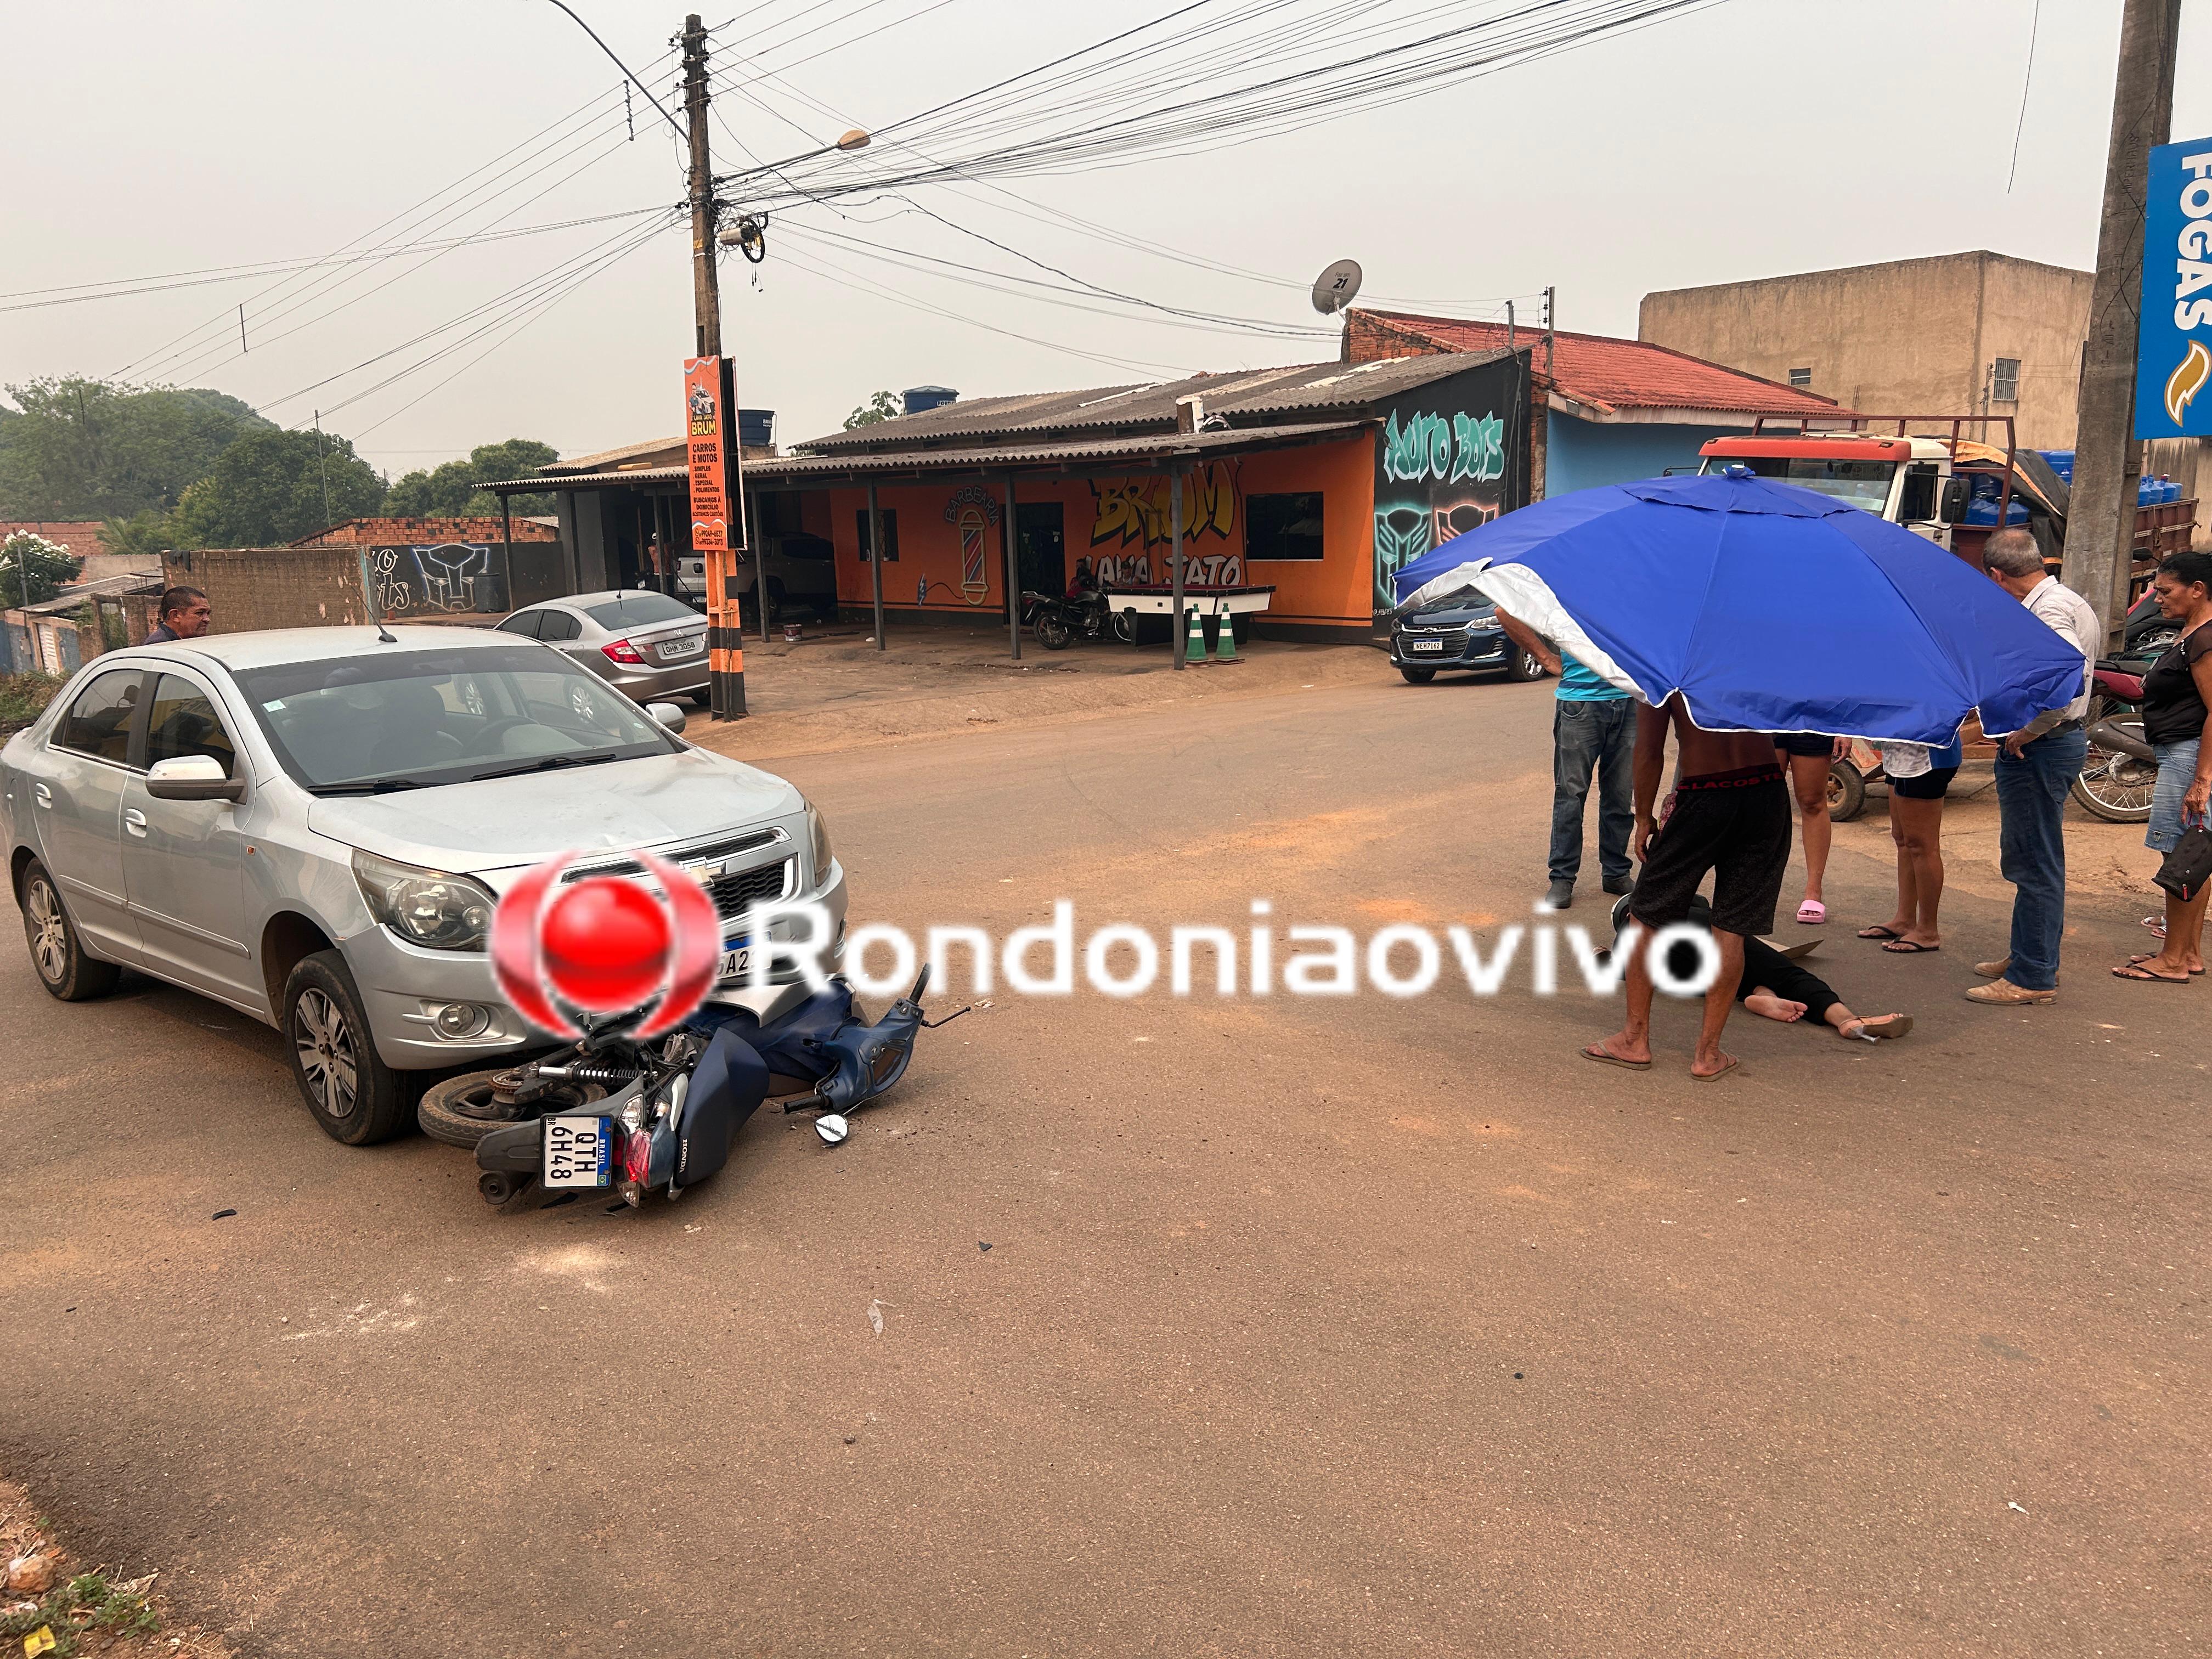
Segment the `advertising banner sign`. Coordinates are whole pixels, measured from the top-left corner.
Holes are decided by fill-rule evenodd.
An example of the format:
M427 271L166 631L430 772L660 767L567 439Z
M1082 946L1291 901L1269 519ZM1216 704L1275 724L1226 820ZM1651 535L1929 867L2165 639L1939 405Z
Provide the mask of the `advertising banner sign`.
M743 544L742 526L732 535L732 510L728 496L730 462L733 453L733 412L727 406L722 358L710 356L684 360L684 380L692 550L700 553L726 551Z
M2142 440L2212 435L2212 137L2153 148L2149 157L2134 436Z

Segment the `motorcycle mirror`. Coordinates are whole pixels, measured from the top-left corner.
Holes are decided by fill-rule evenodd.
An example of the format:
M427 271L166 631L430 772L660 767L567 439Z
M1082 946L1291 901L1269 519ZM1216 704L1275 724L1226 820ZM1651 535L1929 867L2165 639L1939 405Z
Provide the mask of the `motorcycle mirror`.
M817 1134L825 1146L835 1146L842 1144L849 1137L850 1124L845 1116L836 1114L828 1114L817 1119L814 1126Z

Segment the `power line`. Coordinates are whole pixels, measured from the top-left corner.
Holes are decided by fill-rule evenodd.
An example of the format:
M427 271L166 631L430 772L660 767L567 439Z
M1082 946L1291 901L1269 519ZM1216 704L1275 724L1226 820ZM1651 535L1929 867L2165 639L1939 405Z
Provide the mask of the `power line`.
M673 131L680 137L684 136L684 131L668 112L653 94L575 11L562 0L550 1L574 21L622 71L627 82L644 94Z

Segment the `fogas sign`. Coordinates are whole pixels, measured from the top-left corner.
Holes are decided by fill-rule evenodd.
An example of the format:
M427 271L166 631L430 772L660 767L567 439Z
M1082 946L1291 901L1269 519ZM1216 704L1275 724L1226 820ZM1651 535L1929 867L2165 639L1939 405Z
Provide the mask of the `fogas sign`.
M2212 138L2155 147L2149 156L2135 434L2140 439L2212 435Z

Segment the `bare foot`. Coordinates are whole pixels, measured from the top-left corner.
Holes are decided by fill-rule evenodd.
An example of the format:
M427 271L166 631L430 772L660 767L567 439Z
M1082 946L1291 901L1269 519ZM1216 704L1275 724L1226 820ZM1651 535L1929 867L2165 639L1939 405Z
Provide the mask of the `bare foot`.
M1902 944L1914 946L1922 951L1934 951L1941 948L1941 935L1937 933L1911 928L1906 928L1899 931L1892 945ZM1899 951L1898 954L1909 954L1911 952Z
M1807 1004L1782 998L1770 992L1759 991L1744 998L1744 1006L1747 1009L1767 1018L1784 1023L1796 1022L1805 1014Z
M1593 1049L1601 1051L1614 1059L1632 1065L1649 1065L1651 1056L1648 1036L1641 1040L1632 1039L1625 1030L1614 1034L1589 1047Z

